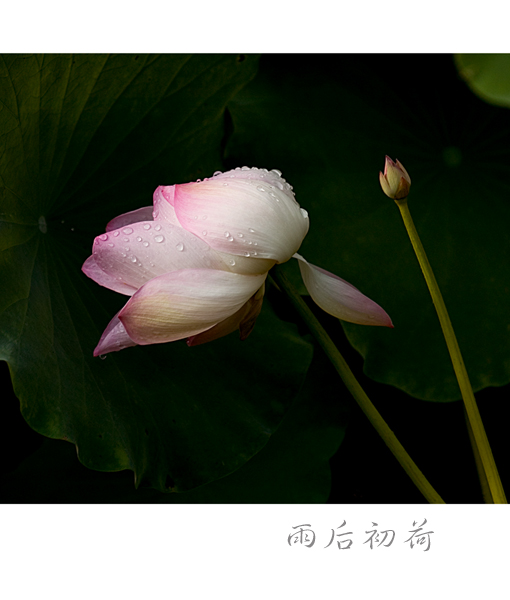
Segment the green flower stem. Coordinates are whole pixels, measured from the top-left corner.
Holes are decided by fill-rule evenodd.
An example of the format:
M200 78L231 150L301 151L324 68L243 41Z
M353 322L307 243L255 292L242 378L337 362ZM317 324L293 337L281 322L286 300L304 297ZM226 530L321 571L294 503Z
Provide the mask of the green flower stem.
M408 454L368 397L357 380L337 348L318 320L310 310L297 291L280 268L276 267L270 272L279 288L284 291L330 360L336 370L360 407L369 420L411 479L429 503L438 504L445 503L430 484Z
M452 325L436 280L411 216L406 199L395 201L399 209L434 303L459 385L472 434L474 442L473 450L475 455L475 461L483 467L484 475L480 478L484 489L483 478L486 477L492 502L497 503L507 503L504 491L477 405Z

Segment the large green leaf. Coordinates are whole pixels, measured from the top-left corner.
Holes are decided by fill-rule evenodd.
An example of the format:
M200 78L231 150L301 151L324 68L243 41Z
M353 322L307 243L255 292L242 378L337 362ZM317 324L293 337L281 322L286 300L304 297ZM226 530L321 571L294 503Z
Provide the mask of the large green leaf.
M59 441L46 439L40 449L22 463L16 471L4 477L0 489L4 502L61 503L105 502L112 503L152 502L167 503L311 503L324 502L328 499L331 483L329 460L343 439L347 414L344 395L349 394L339 382L335 372L320 351L315 355L304 384L285 416L280 426L261 450L234 473L184 493L176 494L162 494L145 486L134 489L132 480L127 471L109 475L86 469L79 464L72 446Z
M382 306L389 313L395 326L394 330L344 324L351 343L365 358L365 372L375 380L393 385L418 398L440 401L456 400L460 395L442 333L426 286L395 204L381 193L377 172L383 169L385 154L401 160L413 179L409 205L445 299L474 389L505 384L510 378L509 312L510 300L510 237L507 232L510 217L510 115L504 109L488 106L472 95L456 74L452 56L298 56L262 57L258 76L229 103L235 133L226 151L233 161L280 169L294 188L298 201L309 211L311 228L300 252L311 262L342 276Z
M135 347L108 356L104 361L92 358L92 351L109 320L120 308L126 299L97 285L81 274L80 267L89 254L92 240L113 216L149 204L156 185L177 183L212 174L220 165L225 105L255 73L258 59L247 57L241 61L235 56L58 56L40 57L7 55L0 60L0 264L2 283L0 294L0 358L7 360L25 420L37 431L49 437L66 439L76 444L80 460L85 466L104 471L133 469L137 484L144 480L159 490L186 491L224 476L240 467L264 446L281 421L300 388L312 357L312 344L299 336L294 325L279 320L266 303L253 335L243 344L234 335L204 347L188 348L184 342L148 347Z

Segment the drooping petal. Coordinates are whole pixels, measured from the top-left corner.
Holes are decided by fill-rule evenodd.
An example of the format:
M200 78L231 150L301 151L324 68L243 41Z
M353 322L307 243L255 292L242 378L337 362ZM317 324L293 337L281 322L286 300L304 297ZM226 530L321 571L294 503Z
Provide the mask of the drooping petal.
M197 335L192 336L187 339L188 346L195 346L215 340L227 335L237 330L240 330L240 339L245 340L254 328L256 320L260 313L262 307L265 284L234 314L211 328Z
M176 216L173 204L175 186L159 186L155 191L153 195L153 216L155 221L163 221L180 226L180 224Z
M98 344L95 349L93 355L96 356L104 355L108 353L120 350L137 345L128 335L123 325L119 319L117 313L113 319L112 319L103 333Z
M289 185L275 172L270 173L264 170L243 168L219 175L201 182L175 185L174 206L177 217L182 226L204 240L215 250L243 257L272 259L279 263L288 260L298 249L309 228L308 212L300 208Z
M106 233L141 221L148 221L153 220L153 206L148 206L122 214L116 217L109 222L106 227Z
M168 342L192 336L207 330L237 312L261 286L267 275L243 275L209 269L186 269L165 274L150 280L135 293L118 315L130 338L140 345Z
M393 327L390 317L382 308L346 281L331 273L309 263L301 255L295 254L294 257L298 259L301 274L306 287L315 303L326 312L345 321L365 325Z
M101 285L130 296L139 288L152 278L171 271L188 268L229 269L224 261L204 242L181 227L164 222L145 221L137 223L101 235L96 238L93 245L93 263L89 257L83 268L85 274Z

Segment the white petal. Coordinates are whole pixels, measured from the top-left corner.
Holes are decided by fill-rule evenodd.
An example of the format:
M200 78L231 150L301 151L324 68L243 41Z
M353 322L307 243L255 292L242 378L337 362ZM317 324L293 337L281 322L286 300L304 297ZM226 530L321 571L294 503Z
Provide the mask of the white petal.
M142 345L167 342L189 337L205 331L234 314L251 298L264 282L266 275L243 275L207 269L185 269L160 276L151 280L138 290L118 314L126 329L130 338Z
M326 312L338 318L349 322L366 325L393 327L390 317L382 308L346 281L331 273L309 263L300 255L294 254L298 260L301 273L305 285L313 300Z
M135 223L99 236L93 242L93 263L88 259L84 265L95 266L83 271L101 285L128 295L132 294L149 280L164 273L181 269L192 268L229 269L224 261L204 242L181 227L164 222L148 221Z
M175 186L159 186L155 191L153 195L153 216L155 221L163 221L180 226L178 219L177 219L173 205Z
M279 175L258 169L242 169L228 172L199 183L192 183L175 186L174 206L177 217L182 226L204 240L216 250L243 257L271 259L280 263L286 261L297 251L309 228L309 220L306 211L300 208L294 197L290 187Z

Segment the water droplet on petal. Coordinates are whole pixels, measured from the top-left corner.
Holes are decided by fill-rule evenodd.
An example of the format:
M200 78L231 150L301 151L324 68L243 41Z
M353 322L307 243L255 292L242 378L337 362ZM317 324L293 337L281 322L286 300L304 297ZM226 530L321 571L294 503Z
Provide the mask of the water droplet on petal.
M226 187L227 185L228 187L228 183L226 182L225 181L222 185ZM232 175L231 177L233 177Z
M256 186L258 187L256 189L262 192L265 192L266 191L264 187L260 186Z
M257 256L258 253L257 252L253 252L253 256Z
M231 236L230 236L227 241L232 242L234 238Z
M109 248L110 247L114 247L114 244L112 243L108 243Z
M226 230L224 234L227 239L230 235L231 234L227 231Z
M247 257L251 256L250 255L250 253L248 252L244 252L244 256Z
M240 233L237 234L239 238L243 238L244 236L244 234Z
M163 235L158 235L154 237L154 241L158 243L162 243L165 239Z
M215 177L223 173L220 171L216 171L213 173L213 177Z
M105 355L100 355L99 358L102 360L104 360L108 357Z
M205 236L207 235L207 231L205 229L203 232L202 230L202 235Z
M308 218L308 213L305 209L301 208L300 207L300 211L304 219Z
M192 218L195 220L199 219L198 218L198 216L196 215Z
M114 231L113 234L114 237L118 237L120 234L120 232L118 231Z
M142 227L146 230L148 230L152 227L151 226L150 224L146 224Z
M124 257L128 256L124 253L121 253L122 258L123 257Z
M137 258L134 256L130 258L131 262L135 263L137 262Z
M250 169L250 168L246 166L244 166L240 169L243 171L251 170Z
M129 242L130 241L128 237L126 237L122 239L126 242Z
M132 233L133 233L133 229L129 227L127 227L122 230L124 234L128 235Z
M272 168L271 173L273 173L280 177L282 174L282 172L277 169L273 169Z
M236 266L234 265L236 264L234 259L230 259L232 260L229 260L229 264L232 266Z
M144 241L142 245L145 247L148 247L149 246L149 242L148 241Z
M157 224L157 226L156 224L154 228L156 231L160 231L161 229L161 225Z
M183 243L178 243L176 246L177 250L180 252L182 252L184 249L184 247Z
M139 243L140 242L142 241L142 238L139 236L137 236L136 239Z
M101 240L104 241L108 240L108 235L106 234L102 234L100 237Z
M247 230L251 233L253 233L256 231L254 229L250 228Z

